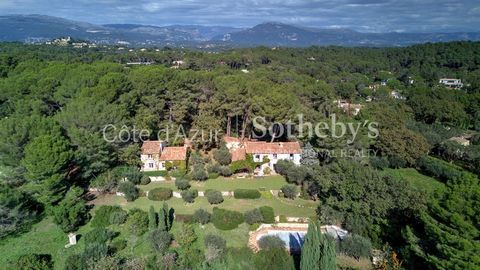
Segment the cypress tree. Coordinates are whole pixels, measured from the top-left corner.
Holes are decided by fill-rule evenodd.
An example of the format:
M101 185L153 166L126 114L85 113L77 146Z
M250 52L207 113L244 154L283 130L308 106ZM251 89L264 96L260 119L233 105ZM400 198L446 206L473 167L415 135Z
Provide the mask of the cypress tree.
M164 208L161 208L158 215L158 229L162 231L167 231L167 225L166 216L164 210Z
M335 240L329 236L328 235L320 234L321 250L321 255L319 263L319 269L324 270L335 270L336 268L336 259Z
M166 231L168 231L170 230L172 223L171 225L170 210L168 205L165 201L163 204L163 209L165 224Z
M154 209L153 206L150 206L149 213L149 229L152 230L157 229L157 214Z
M301 255L300 268L302 270L306 270L319 269L319 259L321 255L320 244L320 235L321 233L319 229L318 223L314 221L310 221L308 229L302 249Z

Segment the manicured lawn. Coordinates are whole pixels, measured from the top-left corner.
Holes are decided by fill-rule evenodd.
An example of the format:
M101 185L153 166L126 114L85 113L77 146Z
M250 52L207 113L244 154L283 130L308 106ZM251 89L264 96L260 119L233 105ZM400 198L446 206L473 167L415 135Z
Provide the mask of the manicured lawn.
M48 217L33 226L30 231L16 237L11 237L0 241L0 269L6 269L6 265L8 261L13 261L21 255L33 253L44 254L50 254L55 263L55 269L63 269L66 258L71 254L78 252L83 248L81 241L78 244L67 249L63 247L68 243L68 236L57 225L52 222L52 218ZM84 232L86 228L84 230L80 230L80 233Z
M224 202L218 205L210 205L205 197L197 197L194 203L190 204L185 203L181 198L172 198L167 201L168 205L173 208L177 214L193 214L198 209L202 208L211 212L214 206L231 210L235 210L241 212L245 212L261 206L271 206L274 210L276 215L283 215L297 217L309 217L315 215L315 208L318 203L313 202L300 199L290 200L282 198L275 198L245 199L236 199L232 197L225 197ZM152 201L145 197L141 197L133 202L128 202L122 197L114 195L106 195L98 197L95 201L95 205L119 205L126 209L138 208L147 211L152 205L157 210L162 206L163 202Z
M209 189L214 189L224 191L230 191L238 188L243 189L257 189L276 190L280 189L283 185L287 184L286 180L281 176L275 175L277 176L268 176L261 178L228 178L220 177L216 179L210 179L202 182L192 181L190 183L193 188L201 191ZM146 191L158 187L169 187L176 191L176 188L173 181L166 181L164 182L153 182L145 186L139 186L142 190Z
M385 173L393 176L400 177L406 180L414 187L420 190L426 191L432 193L437 190L441 191L445 190L445 184L431 177L422 174L413 168L403 168L401 169L385 169Z

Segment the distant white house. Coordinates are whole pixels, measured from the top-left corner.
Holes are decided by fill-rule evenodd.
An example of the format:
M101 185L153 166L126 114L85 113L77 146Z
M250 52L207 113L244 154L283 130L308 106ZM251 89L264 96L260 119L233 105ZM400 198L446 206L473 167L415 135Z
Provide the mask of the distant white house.
M394 90L390 92L390 97L394 98L395 99L406 100L406 97L400 94L398 91Z
M363 106L364 105L358 104L353 104L346 100L336 100L333 102L337 103L337 107L342 109L347 114L355 116L358 115L361 110Z
M246 154L252 154L254 162L262 162L268 159L268 162L264 163L254 172L258 175L263 175L267 167L269 168L271 172L275 172L274 165L280 160L288 160L292 161L295 165L300 165L301 155L302 151L299 142L251 142L247 141L249 142L245 142L245 150Z
M463 83L462 83L461 79L447 78L441 78L439 81L439 83L444 85L450 88L459 89L463 87Z

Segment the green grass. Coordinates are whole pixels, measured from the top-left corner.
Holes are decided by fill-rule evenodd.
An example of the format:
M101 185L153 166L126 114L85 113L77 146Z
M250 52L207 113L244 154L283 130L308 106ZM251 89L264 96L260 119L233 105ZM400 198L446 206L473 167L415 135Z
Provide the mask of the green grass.
M426 192L432 193L436 191L440 191L440 192L445 190L445 184L431 177L422 174L413 168L403 168L401 169L385 169L384 172L389 175L402 178L408 181L413 187Z
M202 191L209 189L213 189L223 191L232 191L237 188L244 189L256 189L275 190L279 190L283 185L287 184L286 180L281 176L269 176L262 178L254 178L256 179L248 178L242 179L232 178L228 178L220 177L216 179L211 179L201 182L194 181L190 181L192 188ZM153 182L147 185L143 186L139 186L141 190L147 191L157 187L167 187L176 190L176 188L173 181L166 181L162 182Z
M232 197L224 197L224 202L218 205L210 205L205 197L197 197L194 203L190 204L185 203L181 198L170 198L167 202L170 207L174 208L176 213L181 214L193 214L198 209L202 208L211 212L214 206L236 211L245 212L261 206L271 206L274 210L276 215L283 215L297 217L309 217L315 215L315 209L317 203L310 201L300 199L290 200L282 198L266 198L262 197L258 199L236 199ZM105 195L97 198L94 205L119 205L128 210L130 209L137 208L147 211L152 205L156 209L160 207L163 203L163 202L152 201L145 197L141 197L133 202L128 202L122 197L114 195Z
M33 226L30 231L21 235L4 239L0 243L0 269L4 269L9 261L13 261L21 255L33 253L44 254L50 254L55 263L55 269L63 269L66 258L71 254L78 252L83 249L83 245L80 240L78 244L67 249L64 247L68 242L68 236L57 225L53 223L52 218L48 217ZM82 233L90 229L84 226L78 233Z

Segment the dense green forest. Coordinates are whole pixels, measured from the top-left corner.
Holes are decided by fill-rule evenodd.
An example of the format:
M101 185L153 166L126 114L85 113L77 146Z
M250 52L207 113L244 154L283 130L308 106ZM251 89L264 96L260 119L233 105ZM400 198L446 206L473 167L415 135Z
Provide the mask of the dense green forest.
M74 231L88 223L93 213L86 194L91 186L114 190L118 185L136 200L136 188L119 183L121 178L142 180L137 171L141 142L131 137L108 142L104 138L104 126L112 125L124 131L149 130L149 139L167 139L170 145L181 145L183 141L168 137L161 131L167 127L175 133L181 126L187 133L197 130L219 130L221 135L248 137L256 131L252 120L261 115L268 122L283 125L303 114L305 121L330 123L334 114L339 121L361 125L368 122L378 122L378 137L372 138L361 129L356 136L332 137L305 136L298 138L305 147L301 166L294 166L288 162L279 162L277 171L298 191L303 199L317 202L316 218L320 224L338 224L377 248L393 255L381 269L480 269L480 42L451 42L419 45L403 48L348 48L334 47L238 49L220 52L202 52L168 48L130 51L112 47L85 49L40 45L0 43L0 242L20 236L41 220L52 217L65 233ZM188 226L182 228L182 236L174 240L181 246L173 254L164 243L172 237L168 232L168 205L165 211L161 212L163 230L154 228L151 233L156 255L145 259L142 269L264 269L275 266L279 269L301 268L312 261L307 255L293 258L283 251L268 247L253 257L248 249L227 249L221 238L209 237L218 252L210 257L189 246L196 239ZM86 260L125 267L135 259L116 256L114 250L104 245L114 237L101 226L95 227L84 239L92 242L84 251L69 258L66 269L90 269ZM197 169L204 165L201 157L222 146L220 141L194 140L190 166L185 172L185 179L201 180ZM441 189L420 188L395 172L412 168L440 183ZM363 106L358 115L346 113L334 102L341 99ZM19 259L9 258L12 264L26 264L36 261L48 269L49 262L30 254ZM439 78L459 78L465 83L463 89L451 89L439 84ZM142 220L149 224L147 213L131 211L126 223ZM333 155L341 151L359 153L367 150L377 155ZM469 146L448 139L461 136L469 137ZM332 249L328 239L318 239L329 253ZM263 140L287 140L286 136L267 137ZM150 65L126 65L133 61L154 63ZM403 98L392 98L391 91L399 93ZM173 61L184 61L180 66Z

